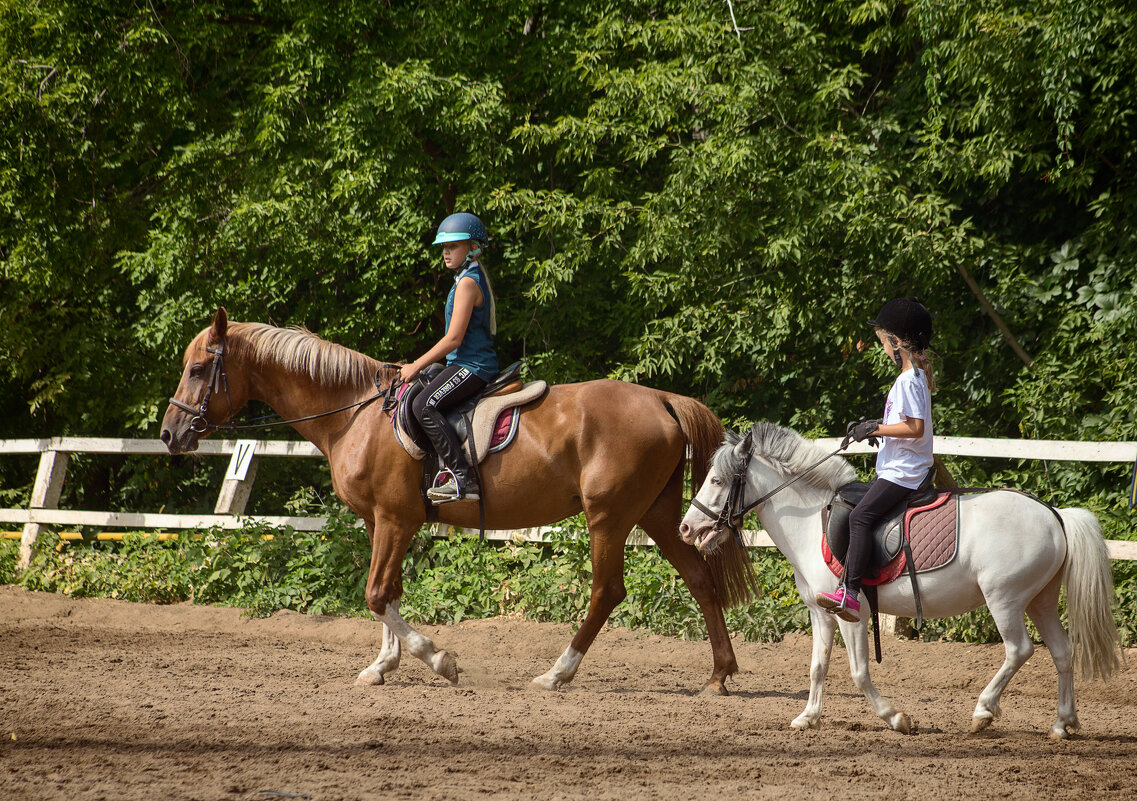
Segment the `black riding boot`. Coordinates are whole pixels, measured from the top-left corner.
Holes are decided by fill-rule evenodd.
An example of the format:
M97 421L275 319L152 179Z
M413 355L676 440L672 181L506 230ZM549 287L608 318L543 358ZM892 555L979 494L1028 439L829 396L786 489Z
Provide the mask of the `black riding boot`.
M421 417L422 429L437 451L443 464L448 468L454 480L444 481L428 490L427 495L436 505L463 499L477 500L480 496L480 489L474 472L469 464L456 434L447 422L444 413L431 406L424 408Z

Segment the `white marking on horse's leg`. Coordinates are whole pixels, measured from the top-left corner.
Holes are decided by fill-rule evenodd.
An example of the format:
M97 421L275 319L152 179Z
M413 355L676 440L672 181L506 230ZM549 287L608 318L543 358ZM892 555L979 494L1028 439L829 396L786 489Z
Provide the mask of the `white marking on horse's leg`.
M532 684L542 689L551 690L558 689L572 681L578 669L584 654L576 650L570 645L558 659L554 666L546 673L533 679Z
M356 681L356 685L382 685L385 680L385 676L398 668L401 654L400 641L386 624L382 624L382 645L378 656L374 662L360 673Z
M848 655L852 680L864 694L876 714L894 730L906 734L911 731L911 724L907 715L895 709L890 702L883 698L873 684L869 674L869 650L867 632L867 620L863 619L859 623L839 622ZM867 603L861 605L867 610Z
M971 732L977 732L987 727L1001 713L999 703L1003 691L1011 679L1034 652L1034 646L1027 631L1024 618L1025 610L1020 606L1013 609L989 600L989 610L1004 641L1006 656L1004 662L991 681L980 694L973 716Z
M388 604L385 614L376 617L385 624L407 649L409 653L426 663L436 673L454 684L458 683L458 671L455 659L447 651L436 649L433 642L406 623L399 615L395 604Z
M811 608L810 612L813 641L810 675L810 692L806 707L802 713L791 722L791 727L799 730L819 728L822 709L824 683L828 672L836 624L833 615Z
M1058 688L1057 711L1059 716L1049 731L1052 737L1064 739L1081 727L1076 710L1073 673L1073 650L1068 636L1061 623L1057 610L1056 597L1053 603L1040 603L1041 599L1036 599L1028 609L1029 614L1048 648L1056 668Z

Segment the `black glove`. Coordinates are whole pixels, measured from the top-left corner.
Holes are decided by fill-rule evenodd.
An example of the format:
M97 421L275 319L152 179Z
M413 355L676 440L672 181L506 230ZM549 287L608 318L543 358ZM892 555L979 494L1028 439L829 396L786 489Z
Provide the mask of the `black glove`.
M863 418L858 421L850 422L847 427L847 433L841 444L842 450L847 448L851 442L859 442L867 440L870 446L875 447L879 447L879 437L872 435L882 423L880 419L868 420Z

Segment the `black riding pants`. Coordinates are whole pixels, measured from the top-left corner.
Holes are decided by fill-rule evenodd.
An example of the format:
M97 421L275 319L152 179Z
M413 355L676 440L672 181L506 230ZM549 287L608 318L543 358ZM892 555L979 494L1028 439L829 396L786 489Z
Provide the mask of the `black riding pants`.
M875 526L899 504L911 494L912 490L878 477L871 482L865 496L850 513L849 524L849 542L845 564L844 583L850 594L854 596L860 590L863 575L868 566L872 548L872 532Z
M469 473L469 465L454 431L446 422L444 411L472 396L486 386L486 382L466 368L455 365L448 365L412 400L412 411L426 435L431 441L445 465L458 473Z

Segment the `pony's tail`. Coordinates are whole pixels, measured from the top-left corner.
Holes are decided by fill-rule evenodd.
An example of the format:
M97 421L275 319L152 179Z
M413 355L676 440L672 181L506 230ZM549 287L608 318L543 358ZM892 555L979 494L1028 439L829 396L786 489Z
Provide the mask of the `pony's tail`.
M691 466L691 497L697 494L707 476L711 459L725 437L722 423L706 405L692 398L676 395L667 395L666 405L679 424L687 443L688 456ZM741 546L731 537L716 552L704 556L712 576L718 601L726 609L747 603L760 593L760 584L746 548Z
M1118 650L1119 638L1112 607L1114 594L1111 564L1099 522L1092 512L1079 508L1058 509L1065 529L1068 546L1065 580L1067 591L1067 607L1070 635L1074 650L1075 667L1084 679L1108 679L1119 666Z

